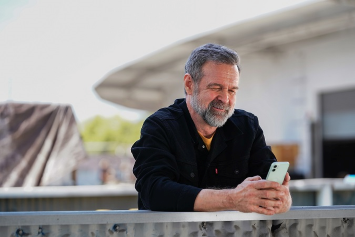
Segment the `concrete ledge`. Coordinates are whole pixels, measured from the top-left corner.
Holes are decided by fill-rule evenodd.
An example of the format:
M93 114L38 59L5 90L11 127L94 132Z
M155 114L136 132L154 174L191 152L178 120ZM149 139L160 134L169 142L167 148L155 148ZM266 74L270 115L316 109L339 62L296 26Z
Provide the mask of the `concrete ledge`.
M284 214L268 216L251 213L242 213L234 211L216 212L162 212L140 211L107 211L101 212L97 211L63 212L14 212L0 213L0 236L28 236L68 236L72 237L95 236L158 236L162 237L181 236L197 237L202 236L218 237L225 236L264 236L283 237L288 236L293 237L316 236L354 236L355 230L355 206L331 206L327 207L296 207Z
M331 206L327 207L293 207L289 212L277 215L269 216L253 213L243 213L235 211L211 212L163 212L141 211L88 211L66 212L6 212L0 213L0 226L15 226L38 225L87 225L96 224L119 223L161 223L184 222L209 222L232 221L261 220L275 220L298 219L319 219L342 218L355 218L355 206Z

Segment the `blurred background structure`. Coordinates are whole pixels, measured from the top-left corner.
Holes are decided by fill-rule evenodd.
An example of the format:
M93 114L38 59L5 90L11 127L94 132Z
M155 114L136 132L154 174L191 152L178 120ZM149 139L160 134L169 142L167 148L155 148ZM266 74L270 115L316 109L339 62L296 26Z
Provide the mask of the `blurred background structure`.
M195 1L185 0L174 2L159 0L138 3L119 1L77 1L64 4L60 1L0 1L0 187L0 211L125 209L137 207L132 170L134 161L129 148L139 137L140 128L145 117L161 107L172 104L174 99L184 97L183 86L184 64L193 49L205 43L218 43L235 49L241 57L241 80L237 98L237 107L251 112L258 116L268 142L279 161L289 161L292 179L291 190L295 205L344 205L355 204L355 185L353 181L345 182L343 178L355 173L355 76L353 72L355 59L355 0L278 0L222 1L213 0ZM47 118L42 120L40 111L45 111Z

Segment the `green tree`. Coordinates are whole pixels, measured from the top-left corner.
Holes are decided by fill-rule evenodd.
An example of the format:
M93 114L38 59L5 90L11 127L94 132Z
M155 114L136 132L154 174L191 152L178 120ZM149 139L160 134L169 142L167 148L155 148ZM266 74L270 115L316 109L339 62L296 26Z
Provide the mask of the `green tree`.
M84 122L79 125L81 135L84 143L100 143L105 144L105 150L111 150L112 153L115 150L114 147L120 146L124 147L129 146L139 139L140 135L140 130L143 124L143 120L136 122L132 122L124 119L117 115L113 117L107 118L100 116L96 116ZM110 148L106 147L110 145Z

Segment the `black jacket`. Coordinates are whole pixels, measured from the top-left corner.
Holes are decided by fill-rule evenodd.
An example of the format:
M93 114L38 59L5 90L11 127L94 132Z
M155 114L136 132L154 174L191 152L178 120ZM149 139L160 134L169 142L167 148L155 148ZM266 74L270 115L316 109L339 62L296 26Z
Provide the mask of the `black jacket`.
M138 206L140 210L169 211L193 211L194 201L199 192L204 188L234 188L246 178L257 175L265 178L271 163L277 160L268 146L266 146L263 132L259 125L257 117L252 114L242 110L235 110L233 115L227 121L223 127L217 129L212 142L210 151L208 152L197 132L186 105L185 99L177 99L174 104L166 108L162 108L146 119L141 130L141 137L132 147L131 151L136 160L133 171L137 179L135 188L138 192Z

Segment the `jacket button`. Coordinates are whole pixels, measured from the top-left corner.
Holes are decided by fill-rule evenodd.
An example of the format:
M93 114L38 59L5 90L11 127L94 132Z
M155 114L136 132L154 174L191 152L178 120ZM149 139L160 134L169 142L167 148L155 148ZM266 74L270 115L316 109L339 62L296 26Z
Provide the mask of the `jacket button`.
M195 176L196 175L192 172L191 171L190 175L193 179Z
M235 170L235 174L239 174L239 170Z

